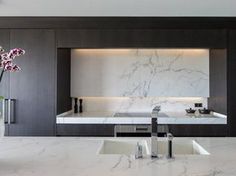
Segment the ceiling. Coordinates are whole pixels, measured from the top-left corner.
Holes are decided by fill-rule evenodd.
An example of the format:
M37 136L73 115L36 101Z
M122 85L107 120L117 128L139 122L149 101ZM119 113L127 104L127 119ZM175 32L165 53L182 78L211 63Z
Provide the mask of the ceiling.
M206 16L213 17L236 16L236 0L0 0L0 16L71 16L75 17L78 16Z

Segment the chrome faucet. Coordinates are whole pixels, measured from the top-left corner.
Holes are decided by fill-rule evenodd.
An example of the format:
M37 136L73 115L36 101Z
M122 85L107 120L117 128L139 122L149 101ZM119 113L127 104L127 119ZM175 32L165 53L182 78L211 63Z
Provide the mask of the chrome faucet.
M135 157L135 159L143 158L143 152L142 145L139 144L139 141L136 146Z
M161 106L155 106L152 111L152 116L151 114L152 120L152 125L151 140L151 157L153 158L157 158L158 156L158 145L157 141L158 133L158 119L157 121L158 114L161 109Z
M152 125L151 140L151 157L153 158L157 158L158 156L157 136L158 136L157 127L157 118L152 118Z
M173 149L172 145L173 145L172 141L173 139L173 135L171 133L167 133L168 148L168 152L167 157L168 159L172 159L173 157Z

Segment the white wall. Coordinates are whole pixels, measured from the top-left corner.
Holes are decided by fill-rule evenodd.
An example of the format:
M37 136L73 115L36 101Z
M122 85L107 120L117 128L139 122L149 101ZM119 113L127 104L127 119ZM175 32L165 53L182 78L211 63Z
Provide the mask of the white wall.
M205 49L74 49L71 53L71 97L151 97L209 97L209 50Z
M236 16L236 0L0 0L0 16Z

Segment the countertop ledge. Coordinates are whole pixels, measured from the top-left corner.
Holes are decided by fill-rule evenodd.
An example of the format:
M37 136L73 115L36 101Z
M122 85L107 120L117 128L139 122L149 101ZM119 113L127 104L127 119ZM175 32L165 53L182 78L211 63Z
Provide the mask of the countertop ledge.
M151 124L151 117L114 117L115 112L90 112L78 113L74 114L72 110L58 115L57 118L57 124ZM213 114L211 115L202 115L198 116L192 115L186 115L185 113L173 112L166 112L164 113L168 115L168 117L158 117L158 124L227 124L227 116L224 115L219 113L213 112Z
M235 165L236 161L236 138L186 138L189 139L193 139L196 141L210 153L210 155L179 155L169 161L166 157L152 160L149 156L142 159L135 160L134 158L128 155L99 155L97 152L104 139L115 139L113 138L96 138L56 137L6 137L1 139L0 140L0 176L40 176L44 175L71 176L78 175L82 176L95 175L130 176L150 176L154 175L173 176L236 176L236 169ZM150 140L150 138L137 138L140 140ZM174 138L175 141L182 138ZM134 139L135 138L130 138L127 140Z

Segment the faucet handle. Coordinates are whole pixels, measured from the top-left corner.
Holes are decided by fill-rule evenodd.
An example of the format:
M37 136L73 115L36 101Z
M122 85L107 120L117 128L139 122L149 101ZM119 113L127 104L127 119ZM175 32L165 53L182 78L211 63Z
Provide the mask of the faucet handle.
M159 105L157 106L155 106L154 109L157 110L161 110L161 106Z
M167 138L169 141L173 140L174 136L173 137L172 133L167 133Z
M139 144L139 142L137 142L135 154L135 157L136 159L143 158L143 150L142 152L143 148L142 150L142 145Z
M151 116L157 118L158 114L161 109L161 106L155 106L152 111Z
M153 112L159 112L161 110L161 106L156 106L153 108Z

